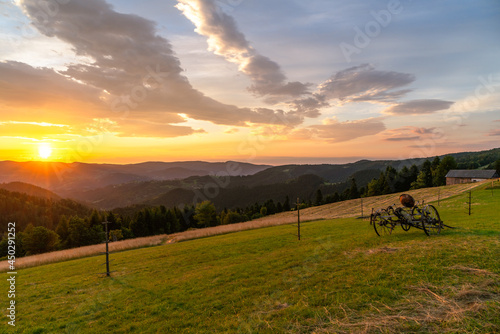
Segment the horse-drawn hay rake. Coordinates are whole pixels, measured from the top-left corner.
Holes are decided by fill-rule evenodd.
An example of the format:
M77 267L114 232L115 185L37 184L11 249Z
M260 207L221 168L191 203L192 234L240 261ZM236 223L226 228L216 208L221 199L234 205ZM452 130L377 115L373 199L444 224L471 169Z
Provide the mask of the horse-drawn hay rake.
M393 234L392 233L396 226L400 225L404 231L408 231L412 227L422 229L427 236L440 234L441 229L445 226L441 220L437 209L432 205L427 204L421 207L415 204L414 199L408 195L404 194L400 196L400 200L404 207L387 206L387 208L378 210L372 213L370 217L370 224L372 224L378 236Z

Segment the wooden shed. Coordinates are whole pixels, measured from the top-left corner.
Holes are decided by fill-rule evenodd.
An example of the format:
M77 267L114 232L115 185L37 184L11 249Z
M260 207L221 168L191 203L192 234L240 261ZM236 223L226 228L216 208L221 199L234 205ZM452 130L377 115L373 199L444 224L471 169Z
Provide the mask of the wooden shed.
M457 184L477 182L486 180L491 179L499 178L500 177L496 171L497 170L450 170L446 176L446 185L450 185Z

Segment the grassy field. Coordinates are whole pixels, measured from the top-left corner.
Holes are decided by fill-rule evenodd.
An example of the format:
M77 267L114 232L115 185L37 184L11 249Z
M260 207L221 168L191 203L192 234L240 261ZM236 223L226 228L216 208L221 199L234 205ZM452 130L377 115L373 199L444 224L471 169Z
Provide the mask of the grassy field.
M456 195L441 202L438 208L445 223L458 228L444 230L440 236L428 237L420 230L411 229L408 233L399 228L391 236L379 238L366 220L351 218L309 222L302 225L302 241L297 241L294 225L283 225L116 253L112 254L111 270L115 270L110 279L101 274L104 270L104 256L97 256L23 269L18 272L16 287L16 328L9 327L5 316L0 324L0 333L307 333L500 333L500 186L490 189L484 185L472 193L472 217L467 214L467 194ZM9 291L6 279L0 279L0 293L5 297ZM7 314L7 299L1 297L2 314Z
M110 251L119 251L157 245L165 242L170 243L202 238L217 235L293 223L297 221L297 212L290 211L246 222L200 229L196 229L174 234L146 237L114 242L110 244ZM337 218L358 217L363 215L369 216L372 207L376 209L397 203L400 193L385 195L339 202L305 209L301 211L301 221L325 220ZM103 250L103 244L95 245L25 257L17 259L16 266L20 269L50 263L79 258L100 254ZM407 191L419 201L429 202L454 196L482 185L480 182L472 184L462 184L443 187L427 188ZM0 273L7 271L9 266L6 261L1 261L0 266Z

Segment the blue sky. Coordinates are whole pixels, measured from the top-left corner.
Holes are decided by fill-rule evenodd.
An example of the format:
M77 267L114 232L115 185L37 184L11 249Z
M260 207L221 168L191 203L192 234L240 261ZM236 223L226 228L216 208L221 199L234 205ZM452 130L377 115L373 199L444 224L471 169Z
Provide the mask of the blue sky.
M64 161L131 162L147 160L241 160L266 163L351 161L360 158L380 159L438 155L460 151L489 149L500 146L500 3L496 1L296 1L207 0L129 1L77 0L52 2L52 7L40 7L40 1L0 1L2 15L0 19L0 128L1 160L32 160L37 144L50 142L55 150L52 159ZM166 75L159 85L144 84L143 79L155 68ZM78 151L79 143L97 136L103 138L84 154ZM124 96L134 101L125 107Z

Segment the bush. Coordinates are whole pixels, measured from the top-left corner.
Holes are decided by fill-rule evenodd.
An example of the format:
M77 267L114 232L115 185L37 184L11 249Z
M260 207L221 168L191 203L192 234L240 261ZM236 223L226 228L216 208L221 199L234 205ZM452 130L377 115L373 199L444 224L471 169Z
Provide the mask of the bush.
M56 250L59 243L59 237L57 233L42 226L37 226L27 233L26 234L23 241L23 245L26 251L27 255L39 254Z

